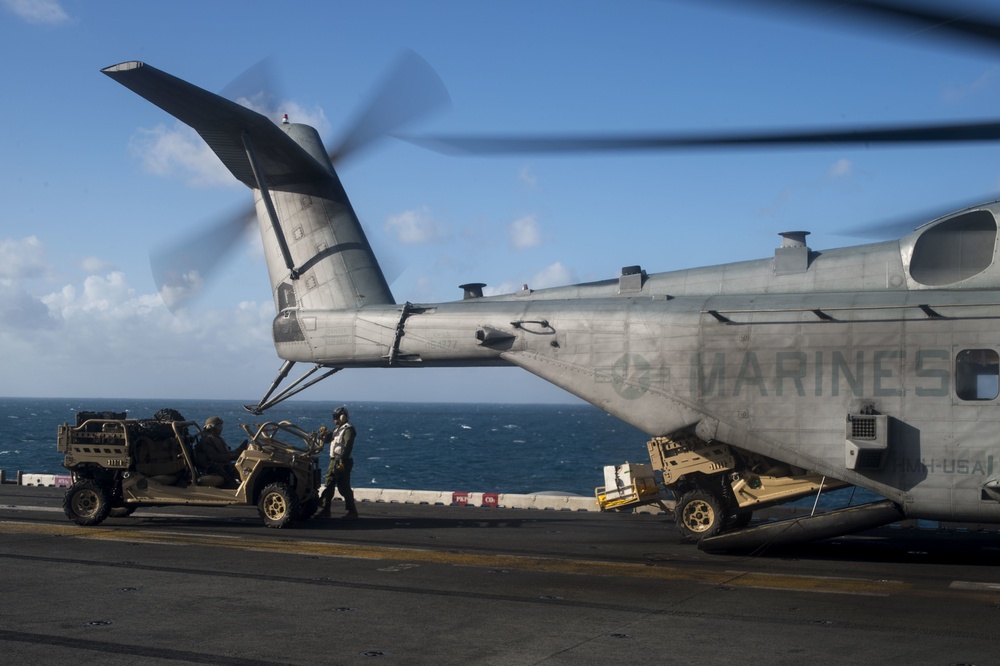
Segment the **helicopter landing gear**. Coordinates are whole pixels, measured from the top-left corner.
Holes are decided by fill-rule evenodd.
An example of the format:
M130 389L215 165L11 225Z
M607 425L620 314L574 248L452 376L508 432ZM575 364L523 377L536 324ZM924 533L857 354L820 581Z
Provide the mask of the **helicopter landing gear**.
M343 368L330 368L322 375L302 385L309 377L325 366L316 365L272 398L275 391L287 376L295 362L286 360L281 367L276 377L265 394L257 405L244 405L244 409L253 414L260 415L267 409L293 396L335 373Z

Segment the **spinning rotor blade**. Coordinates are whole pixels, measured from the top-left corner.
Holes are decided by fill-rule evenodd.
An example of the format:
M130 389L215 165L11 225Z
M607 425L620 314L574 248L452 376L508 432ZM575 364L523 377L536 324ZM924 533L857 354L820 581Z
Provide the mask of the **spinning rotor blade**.
M409 123L434 111L442 109L450 104L450 97L440 77L424 59L412 51L404 51L393 67L370 96L366 104L359 109L352 122L335 148L330 151L331 162L336 165L345 158L377 139L392 133Z
M355 117L354 121L330 154L331 162L336 164L382 137L423 116L448 104L450 98L440 78L429 64L414 52L406 51L400 58ZM257 220L254 206L248 207L207 226L203 231L151 253L151 264L154 280L163 301L171 311L175 311L200 293L205 283L236 244L246 229ZM224 89L225 96L249 103L259 113L273 112L276 98L269 70L269 62L264 60L247 70Z
M224 218L208 226L201 231L180 241L150 253L150 261L153 277L160 296L167 308L173 312L201 293L207 280L227 258L241 237L256 219L255 210L251 207Z
M610 136L586 135L545 136L539 135L511 135L402 137L406 141L441 153L455 155L474 155L528 153L567 153L612 152L714 148L789 146L815 146L849 144L902 144L1000 141L1000 121L985 122L839 129L835 128L782 132L755 131L713 134L641 134Z
M968 200L947 205L941 205L930 208L917 213L910 213L873 223L848 228L832 234L837 236L869 239L878 241L896 239L946 215L950 215L971 208L997 202L981 198L976 200Z
M762 148L773 146L815 146L847 144L903 144L995 141L1000 139L1000 121L872 127L819 128L790 131L748 131L724 133L693 133L683 134L656 132L637 134L619 134L597 133L573 135L465 135L409 136L404 139L425 148L452 155L478 155L528 153L594 153L741 147ZM830 18L875 23L914 35L947 37L1000 49L1000 17L975 16L957 6L933 7L925 3L884 0L716 0L697 4L725 6L745 11L752 11L766 5L781 11L796 10L827 22Z
M277 78L274 72L274 63L273 58L267 57L252 65L234 79L219 92L221 96L241 104L271 118L276 115L285 98L281 90L276 84Z
M1000 17L977 16L971 8L964 9L951 3L937 3L944 7L906 0L751 0L715 0L715 4L723 4L743 10L753 10L754 6L770 5L781 11L791 9L809 13L815 18L868 22L900 32L905 36L942 37L967 44L974 44L994 49L1000 48Z

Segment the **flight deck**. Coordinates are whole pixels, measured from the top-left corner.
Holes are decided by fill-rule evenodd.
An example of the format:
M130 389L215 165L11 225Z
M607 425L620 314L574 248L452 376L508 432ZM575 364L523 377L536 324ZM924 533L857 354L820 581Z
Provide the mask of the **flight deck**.
M263 528L253 507L148 507L90 528L68 522L62 508L63 489L4 484L0 486L0 553L4 606L0 630L0 649L9 663L187 664L427 664L558 664L759 662L772 664L831 663L995 664L1000 642L996 627L1000 612L1000 539L995 532L886 528L809 545L718 555L681 542L672 520L664 515L363 502L359 521L312 520L277 530Z

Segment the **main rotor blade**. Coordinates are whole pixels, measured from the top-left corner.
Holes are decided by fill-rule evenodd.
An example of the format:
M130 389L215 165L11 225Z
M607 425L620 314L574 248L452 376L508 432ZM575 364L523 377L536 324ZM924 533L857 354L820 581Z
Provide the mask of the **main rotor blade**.
M335 166L345 158L378 139L394 132L411 122L429 113L443 108L450 104L450 97L442 81L434 69L422 57L408 50L403 52L393 67L372 93L367 102L361 107L336 147L330 150L330 159Z
M936 206L922 211L905 214L873 223L855 226L831 233L836 236L858 238L863 238L871 240L887 240L896 239L946 215L950 215L972 208L996 203L996 192L988 197L978 197L977 199Z
M1000 141L1000 121L841 129L834 128L793 131L753 131L711 134L695 134L568 135L560 136L526 135L469 135L465 136L449 135L399 137L416 145L449 155L471 155L529 153L591 153L736 147L811 146L850 144L908 144Z
M993 49L1000 49L1000 16L985 16L981 10L950 3L942 3L933 7L926 3L903 2L897 0L751 0L714 0L714 4L727 5L744 11L753 10L755 6L770 5L781 11L790 9L804 12L810 10L825 10L818 17L815 11L809 11L813 18L853 21L859 20L896 30L906 36L944 37L962 43L983 46Z

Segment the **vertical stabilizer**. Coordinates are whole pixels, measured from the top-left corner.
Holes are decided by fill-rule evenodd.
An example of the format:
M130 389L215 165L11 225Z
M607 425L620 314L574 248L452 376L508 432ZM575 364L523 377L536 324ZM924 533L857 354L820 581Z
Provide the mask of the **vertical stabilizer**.
M394 300L369 243L339 179L329 162L315 129L304 125L290 124L283 126L291 137L308 152L315 155L328 170L329 177L269 191L277 220L277 229L267 208L266 192L258 188L254 193L276 307L279 312L290 307L305 309L352 309L371 304L393 304ZM292 269L286 264L281 248L282 236L291 258Z
M277 311L293 308L353 309L373 304L395 303L361 226L316 131L309 126L285 123L279 126L261 114L136 60L107 67L102 72L195 129L235 177L253 190Z

